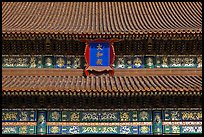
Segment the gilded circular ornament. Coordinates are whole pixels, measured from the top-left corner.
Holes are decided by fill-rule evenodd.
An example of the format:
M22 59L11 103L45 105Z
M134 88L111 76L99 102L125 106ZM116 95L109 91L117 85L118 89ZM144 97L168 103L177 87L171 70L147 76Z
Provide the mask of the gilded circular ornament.
M63 58L59 58L57 61L57 65L60 67L62 67L65 63L65 62Z
M58 133L59 131L59 127L55 126L53 127L51 127L50 131L53 133Z
M140 116L142 120L148 119L148 113L144 111L143 111L138 115Z
M141 66L142 62L140 58L136 58L133 62L136 67L137 67Z
M58 120L60 116L58 112L53 112L51 115L53 120Z
M150 132L149 131L149 127L147 126L142 126L141 128L141 132L146 133Z

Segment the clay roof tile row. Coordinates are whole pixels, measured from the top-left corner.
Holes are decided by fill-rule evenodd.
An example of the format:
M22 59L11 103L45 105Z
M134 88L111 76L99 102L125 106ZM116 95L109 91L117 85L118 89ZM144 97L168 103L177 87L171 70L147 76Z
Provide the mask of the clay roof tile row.
M135 34L139 33L143 34L160 33L202 33L202 2L3 2L2 7L2 27L3 33L10 33L14 32L17 33L45 33L68 34Z
M131 92L133 93L136 92L164 91L183 91L188 92L193 91L202 92L202 76L195 76L197 75L189 76L181 76L177 75L175 76L116 76L112 77L108 76L91 76L87 77L81 76L2 76L2 83L3 91L31 91L29 90L36 91L54 91L77 92L90 92L94 93L101 92Z

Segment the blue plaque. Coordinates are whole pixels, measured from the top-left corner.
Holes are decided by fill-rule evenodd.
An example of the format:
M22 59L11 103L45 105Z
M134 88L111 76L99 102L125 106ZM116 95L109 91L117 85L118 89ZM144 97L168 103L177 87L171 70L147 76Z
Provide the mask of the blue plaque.
M109 66L110 64L110 47L108 42L91 42L90 45L90 66Z

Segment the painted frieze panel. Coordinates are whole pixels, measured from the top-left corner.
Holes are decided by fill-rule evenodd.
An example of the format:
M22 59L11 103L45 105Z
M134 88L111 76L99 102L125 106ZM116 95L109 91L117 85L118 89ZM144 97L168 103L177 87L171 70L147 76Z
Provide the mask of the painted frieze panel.
M145 68L154 68L155 61L155 57L153 56L145 56L144 61L145 59Z
M2 133L5 134L197 134L202 133L202 110L175 110L150 110L146 109L128 110L113 110L109 111L105 110L74 110L76 111L68 110L57 110L53 109L45 110L35 110L3 109L2 112Z
M84 134L117 134L118 132L118 127L116 126L101 126L97 127L93 126L81 126L80 129L81 129L81 133Z
M129 114L130 112L130 117L131 121L138 121L138 111L130 111Z
M150 111L139 111L138 114L138 121L152 121L152 112Z
M2 114L2 121L19 121L18 111L11 111L13 110L4 111L3 109Z
M162 134L162 111L154 111L153 114L153 134Z
M132 134L139 134L138 131L139 133L138 128L140 127L136 126L132 126Z
M70 112L66 111L62 111L62 121L71 121L70 118Z
M187 121L193 121L202 120L202 112L200 111L182 111L181 113L181 117L184 122L184 120Z
M44 67L43 64L43 57L39 55L37 57L36 55L37 63L37 68L43 68Z
M82 65L81 57L76 56L77 57L73 58L73 61L72 68L77 69L81 68L83 64Z
M163 120L166 121L181 121L179 120L186 121L192 121L201 120L202 118L202 112L200 111L163 111Z
M38 114L37 129L37 134L46 134L47 133L46 128L46 111L39 111Z
M118 113L116 112L82 112L81 115L81 121L118 121Z
M120 69L125 68L125 59L122 57L120 57L116 56L115 63L114 64L115 68L116 68Z
M36 134L36 126L19 126L19 134Z
M2 113L2 121L36 121L36 111L17 111L3 110Z
M80 113L78 112L71 112L70 115L70 120L73 121L80 121Z
M19 134L19 127L17 126L2 126L2 134Z
M62 121L61 118L61 111L48 111L48 115L46 116L48 116L47 121Z
M73 57L70 55L71 56L67 56L66 59L66 68L72 68L73 61Z
M171 120L173 121L177 121L181 120L181 116L180 111L171 111Z
M155 68L162 68L162 63L163 65L162 58L161 56L156 56ZM167 65L167 67L168 67L168 66Z
M169 125L164 125L163 128L163 134L172 134L171 126Z
M54 65L55 63L55 68L66 68L66 64L67 66L66 62L67 63L66 57L62 56L55 56L55 61Z
M36 121L36 111L18 111L19 115L19 121Z
M181 116L180 111L163 111L163 120L166 121L177 121L181 120Z
M99 118L97 112L82 112L81 115L81 120L84 121L99 121Z
M202 56L198 56L197 59L197 63L196 61L197 65L197 68L202 68Z
M181 126L181 133L184 134L198 134L202 133L202 126Z
M196 63L196 57L189 56L188 58L188 56L184 56L183 58L182 56L182 67L189 68L193 68L191 67L195 68L197 66Z
M149 126L145 125L143 126L139 126L139 134L152 134L152 126Z
M43 59L43 64L44 68L54 68L54 57L52 56L44 56Z
M157 55L159 56L156 56L155 68L169 68L169 63L168 56L166 56L160 55L161 56Z
M36 68L38 63L38 58L35 56L31 56L30 59L30 68ZM41 63L40 62L40 64L41 64Z
M30 57L25 55L24 56L18 55L17 54L15 58L16 62L16 67L23 68L28 68L30 65Z
M134 56L133 59L133 68L144 68L144 56Z
M100 111L99 116L100 121L118 121L119 120L118 115L118 113L116 112L101 112Z
M80 134L80 130L79 126L48 126L48 130L47 128L48 134Z
M126 55L125 57L124 55L125 61L125 68L131 69L132 67L133 69L133 60L132 56L130 56Z
M178 57L171 57L169 58L170 62L170 66L171 68L175 68L182 67L182 58L177 56Z
M4 55L6 56L2 56L2 67L8 68L12 67L11 68L15 67L16 61L14 57L12 56Z
M121 126L120 129L120 134L131 134L132 133L131 130L132 127L130 126Z
M180 134L180 126L176 125L164 125L163 128L163 133L166 134Z
M130 116L129 112L120 112L120 121L130 121Z
M172 134L179 134L180 132L180 126L171 125L173 126L171 126L172 132Z
M47 126L48 135L49 134L62 134L62 126Z
M146 56L142 55L116 55L115 61L114 62L113 67L119 69L125 69L150 68L202 68L202 56L200 55L197 56L193 55L168 55L170 56L164 55ZM83 55L76 55L78 56L70 55L2 55L2 67L5 68L62 68L67 69L72 68L77 69L81 69L86 67L86 64L85 59ZM101 57L99 60L102 59Z

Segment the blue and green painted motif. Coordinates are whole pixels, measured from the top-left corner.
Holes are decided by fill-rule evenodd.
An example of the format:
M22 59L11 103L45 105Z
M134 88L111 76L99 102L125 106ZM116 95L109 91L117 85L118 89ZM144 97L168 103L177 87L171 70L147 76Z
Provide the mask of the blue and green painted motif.
M144 125L146 126L139 126L139 132L137 133L142 134L152 134L152 126L148 126Z
M36 134L36 126L2 126L2 134Z
M153 134L162 134L162 112L160 111L153 111Z
M109 111L105 110L96 110L92 111L84 110L77 110L73 111L69 110L28 110L2 109L2 122L4 123L8 122L11 125L3 124L2 127L2 134L198 134L202 133L202 110L155 110L154 111L145 109L141 110L113 110ZM19 126L20 125L15 126L16 122L24 123L29 122L34 122L34 125L27 125L26 124ZM60 122L71 123L76 123L75 126L71 125L61 125ZM93 124L98 123L98 126ZM193 122L196 124L192 125L192 123ZM88 124L82 124L86 122ZM189 121L191 124L188 124ZM125 125L122 123L126 123ZM177 124L182 123L179 125ZM36 121L36 127L35 125Z
M17 111L3 110L2 113L2 121L4 122L9 121L7 122L12 121L36 121L36 111Z
M202 68L202 55L150 55L152 56L146 55L116 55L116 56L113 67L115 68L122 69L124 68L129 69L150 68ZM76 55L78 56L70 55L2 55L2 68L57 68L70 69L72 68L77 69L81 69L86 67L86 63L83 55ZM102 51L99 56L101 57L99 58L95 57L95 59L103 60L102 55ZM107 62L103 62L103 64L108 65ZM96 66L96 60L94 60L95 64ZM94 54L95 56L95 51Z
M146 56L144 57L145 63L145 68L154 68L155 61L155 57L153 56Z
M19 134L36 134L36 126L19 126Z
M143 110L145 111L138 111L138 121L143 121L141 122L147 121L145 122L149 121L152 121L152 111L147 111Z
M46 130L46 111L39 111L38 114L37 129L37 134L46 134L47 133Z
M2 126L2 134L19 134L19 127L17 126Z
M62 121L61 118L61 111L48 111L48 116L47 114L48 118L47 116L47 121Z

